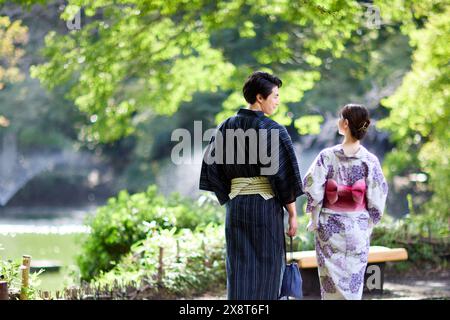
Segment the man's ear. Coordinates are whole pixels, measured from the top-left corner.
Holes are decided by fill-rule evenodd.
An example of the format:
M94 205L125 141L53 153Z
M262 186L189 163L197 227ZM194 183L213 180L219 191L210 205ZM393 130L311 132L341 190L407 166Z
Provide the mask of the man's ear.
M258 93L256 96L256 100L259 102L262 102L264 100L262 95Z

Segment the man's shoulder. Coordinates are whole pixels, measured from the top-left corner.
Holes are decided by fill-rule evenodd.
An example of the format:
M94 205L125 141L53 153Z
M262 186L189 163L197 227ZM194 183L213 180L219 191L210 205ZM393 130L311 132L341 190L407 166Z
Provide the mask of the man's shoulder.
M260 120L259 125L259 129L273 130L277 130L280 136L288 136L288 132L286 128L282 125L275 121L269 118L265 117L261 117Z

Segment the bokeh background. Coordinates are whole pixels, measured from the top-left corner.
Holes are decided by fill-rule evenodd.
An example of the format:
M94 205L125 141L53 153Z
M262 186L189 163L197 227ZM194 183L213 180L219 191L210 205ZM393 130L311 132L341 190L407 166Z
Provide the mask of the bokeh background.
M437 274L448 272L450 180L449 157L450 2L422 0L339 1L232 0L228 1L184 0L169 1L107 0L27 1L0 1L0 245L4 275L23 254L30 254L38 264L50 263L60 271L52 272L48 270L36 277L36 289L61 290L82 280L111 282L125 278L141 282L157 269L159 251L149 243L176 241L176 260L166 273L167 294L187 295L209 291L206 281L223 279L220 243L223 212L213 197L197 190L202 150L193 148L191 164L175 165L171 160L173 130L184 127L193 133L194 121L201 121L204 132L246 105L240 90L246 78L254 69L275 73L284 81L280 94L282 103L273 119L285 125L292 137L303 175L320 149L341 142L336 130L337 110L348 102L361 103L370 109L373 124L363 144L380 158L390 189L385 218L374 234L373 243L393 247L407 247L410 261L396 264L391 273L397 276L414 274L414 270L430 270ZM186 270L177 265L183 257L178 243L191 242L190 253L200 250L208 262L199 264L211 274L206 279L198 269ZM312 236L301 231L297 239L298 250L313 249ZM208 259L204 243L216 243L218 249ZM300 198L297 203L299 214L303 215L304 199ZM133 260L138 251L143 260ZM190 263L198 258L188 256ZM13 271L8 278L18 277Z

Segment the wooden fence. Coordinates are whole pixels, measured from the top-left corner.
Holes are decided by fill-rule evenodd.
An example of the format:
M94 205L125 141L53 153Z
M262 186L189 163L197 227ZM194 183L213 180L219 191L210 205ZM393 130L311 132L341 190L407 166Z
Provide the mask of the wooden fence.
M37 290L37 299L48 300L101 300L132 299L152 298L158 291L157 289L161 289L164 272L164 268L163 259L164 249L160 246L159 255L159 261L158 272L156 276L156 287L143 280L139 283L132 281L125 283L119 283L116 279L112 285L97 286L87 283L82 283L81 286L73 286L54 293L54 295L49 291ZM30 285L29 281L31 260L31 256L27 255L23 255L22 264L20 267L21 281L21 288L19 292L10 292L7 281L0 281L0 300L27 300L29 296ZM158 297L162 297L164 294L162 289L158 294Z

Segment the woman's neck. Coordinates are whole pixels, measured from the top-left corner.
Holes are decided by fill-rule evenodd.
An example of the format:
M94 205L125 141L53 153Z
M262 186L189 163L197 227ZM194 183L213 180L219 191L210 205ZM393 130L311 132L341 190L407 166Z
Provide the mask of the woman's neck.
M353 138L346 135L345 134L342 144L342 146L346 155L352 155L356 153L359 150L360 146L361 145L359 140Z

